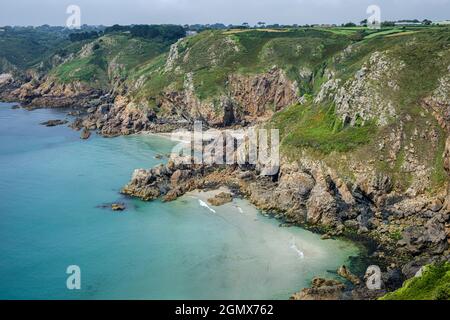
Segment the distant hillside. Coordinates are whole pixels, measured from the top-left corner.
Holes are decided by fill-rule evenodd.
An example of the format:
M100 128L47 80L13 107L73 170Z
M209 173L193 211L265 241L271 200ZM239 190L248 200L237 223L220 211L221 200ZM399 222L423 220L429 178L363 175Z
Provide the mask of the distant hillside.
M68 37L69 31L62 28L48 28L42 27L38 28L28 27L18 27L14 28L8 27L0 28L0 73L15 71L23 71L30 68L35 67L52 55L59 49L69 44Z

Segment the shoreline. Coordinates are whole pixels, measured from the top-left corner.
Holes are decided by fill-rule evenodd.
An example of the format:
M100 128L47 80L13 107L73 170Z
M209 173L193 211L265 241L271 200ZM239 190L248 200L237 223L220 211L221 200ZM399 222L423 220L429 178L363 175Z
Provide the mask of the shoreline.
M287 226L282 226L286 221L285 217L267 212L256 206L255 207L262 216L272 218L277 220L278 227L293 227L298 228L312 232L319 235L323 234L319 229L315 228L310 228L304 225L290 224ZM359 263L359 260L366 258L364 253L367 249L363 242L357 241L348 238L344 237L336 237L336 240L347 241L358 247L360 251L358 256L349 256L349 262L348 267L354 270L353 265L355 263ZM197 189L185 194L189 196L191 194L200 193L205 196L212 195L218 192L218 190L225 191L232 191L227 188L222 186L217 188L209 189ZM132 134L138 136L138 135L149 136L155 136L166 139L169 141L173 141L170 133L156 133L147 131ZM234 198L239 198L244 199L254 206L251 202L249 198L241 193ZM66 114L72 110L69 108L61 108L62 113ZM30 110L24 107L24 110L30 111ZM16 102L6 102L14 104ZM68 126L67 126L70 130L74 130ZM178 140L181 142L186 142L183 140ZM320 241L326 241L325 239Z
M292 220L292 215L289 210L277 208L273 210L268 210L268 205L264 202L259 202L252 198L253 195L246 190L239 190L241 196L245 198L263 212L268 211L273 211L273 216L281 222L308 230L318 234L325 234L329 238L333 238L342 239L361 244L367 251L367 257L362 258L366 261L366 265L374 263L386 269L390 272L392 266L398 269L398 266L404 266L407 261L414 262L414 257L404 257L397 254L398 247L383 244L379 239L371 234L356 232L350 229L345 228L336 232L336 227L327 226L327 223L319 223L311 224ZM173 141L171 133L157 130L155 131L143 129L137 132L124 132L120 134L109 135L102 132L96 132L103 137L113 137L121 135L139 134L148 135L155 135ZM163 196L165 201L172 201L185 193L185 191L176 190ZM132 191L124 193L132 197L142 198L141 200L148 201L161 196L152 196L146 199L139 193ZM193 168L183 168L189 172L188 175L194 172L194 176L197 174ZM219 168L206 168L206 171L211 170L213 175ZM373 297L368 297L363 294L362 299L373 299ZM226 186L225 180L230 177L226 177L221 183ZM240 189L238 182L233 188ZM362 275L364 270L358 271L358 275ZM199 181L192 181L190 183L194 185ZM70 110L73 108L64 108L64 110ZM266 184L262 181L260 187ZM168 129L164 125L160 128ZM250 169L252 175L256 173ZM196 188L201 191L203 187ZM189 190L194 190L191 185ZM16 103L9 100L8 103ZM184 140L178 140L181 142L187 142ZM78 128L70 127L75 130ZM216 186L220 184L216 182Z
M251 218L248 218L244 219L244 217L241 219L248 221L247 227L245 232L251 237L252 229L249 230L248 227L252 228L251 227L252 224L261 224L257 222L253 222L253 216L254 212L258 211L258 217L257 215L258 220L264 221L265 226L265 230L270 231L270 233L267 233L265 239L269 240L274 236L271 236L272 232L272 231L269 230L274 230L272 235L277 235L282 234L280 235L288 234L292 232L293 234L297 234L297 230L288 230L283 228L283 229L279 228L278 225L280 221L274 219L270 219L265 215L259 213L259 210L253 209L255 208L251 205L249 203L247 208L247 202L242 201L238 200L237 204L243 208L246 213L251 212L251 215L246 215L250 217ZM312 247L313 249L316 244L318 249L322 247L322 246L327 247L332 245L331 243L330 245L324 244L319 244L323 242L324 241L319 240L317 240L321 242L316 243L312 241L306 240L300 240L303 238L298 238L299 240L298 244L300 249L303 249L301 245L303 241L307 249L309 247L308 243L311 243L311 249ZM36 128L37 126L40 130L44 130L48 133L45 133L50 136L58 133L62 135L62 132L67 132L63 134L65 135L68 131L69 136L71 131L73 130L67 130L67 126L61 127L59 131L55 131L51 129L46 129L38 126L35 120L34 123L36 123ZM22 117L27 117L26 114L26 110L17 110L17 114L15 110L9 110L8 103L8 105L2 105L2 110L6 112L5 113L14 117L16 115L21 113ZM279 243L279 244L283 245L283 250L286 251L290 251L288 242L284 241L287 239L290 240L290 237L285 238L285 236L281 237L282 236L275 238L274 239L275 243ZM285 279L296 278L297 278L297 276L291 275L285 274L287 275L280 274L279 276ZM38 114L42 113L44 118L48 115L52 115L53 113L52 111L48 112L42 111L44 112L38 112ZM78 150L82 150L85 145L81 140L78 144L80 149ZM325 272L325 269L321 268L318 264L317 269L321 272ZM296 292L292 290L292 287L289 287L289 290L286 290L286 292L292 293ZM235 217L235 215L239 215L239 214L236 208L233 212L234 213L233 217ZM347 246L347 244L340 244L344 249L344 251ZM337 261L339 260L332 257L334 256L330 255L330 261L331 259ZM228 211L223 209L222 210L221 215L222 213L225 217L227 216L223 213ZM295 259L295 252L293 252L292 254L294 261ZM27 115L32 119L34 119L34 115L32 118L30 113ZM333 267L328 269L334 269L334 267L333 263L329 265ZM230 217L230 222L233 222L234 218ZM261 230L260 228L255 226L255 230ZM125 171L129 170L131 166L127 165L128 170L127 168ZM304 279L310 280L309 275L308 277L304 277ZM196 227L200 229L204 228L201 226ZM284 297L282 298L284 299L288 299L288 296ZM336 252L336 253L341 256L344 254L338 254L340 253ZM342 260L342 263L346 263L346 261ZM304 285L302 281L301 287L302 286L303 287L306 283ZM225 237L224 239L225 243L227 240ZM356 254L352 254L351 256L356 256ZM183 207L179 207L181 211ZM45 220L41 222L45 224ZM119 138L119 141L124 140ZM349 243L349 248L352 244ZM252 207L251 211L250 212L250 207ZM205 193L209 195L211 193ZM252 243L250 240L248 243ZM270 250L266 251L270 253ZM294 265L291 262L290 265ZM216 276L220 278L220 275ZM272 288L269 285L268 288ZM228 191L226 190L220 190L223 191ZM240 221L241 220L234 220L236 221ZM240 227L244 226L245 225L241 225ZM325 257L328 256L329 252ZM287 261L292 261L290 260L284 260ZM77 198L78 198L76 194L75 196ZM238 254L236 250L236 255ZM109 139L105 139L103 140L107 140ZM193 207L195 208L195 204ZM116 218L110 217L114 219ZM219 208L218 213L220 210ZM238 225L240 224L235 223ZM267 256L268 254L264 255ZM141 150L143 150L142 147ZM76 161L76 159L73 160ZM106 214L108 214L107 211ZM116 216L115 213L114 216ZM16 122L19 123L21 122ZM147 152L142 152L145 153ZM317 238L319 237L314 237ZM272 248L274 247L273 245ZM307 252L306 250L305 253ZM311 255L312 251L310 254ZM333 253L332 251L331 254ZM295 282L294 285L295 287Z

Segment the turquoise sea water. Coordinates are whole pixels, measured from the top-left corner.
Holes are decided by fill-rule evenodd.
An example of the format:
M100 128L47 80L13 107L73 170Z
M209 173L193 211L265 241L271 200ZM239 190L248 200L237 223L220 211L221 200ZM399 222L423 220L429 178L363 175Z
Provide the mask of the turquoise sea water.
M308 285L314 275L334 276L328 272L347 262L349 256L358 254L358 250L352 243L330 240L322 241L319 236L299 228L278 228L279 221L265 217L243 199L212 210L201 205L206 196L202 194L191 194L171 203L153 202L149 203L123 198L118 191L129 180L133 169L150 167L159 163L154 157L158 153L167 154L173 146L171 142L158 137L146 135L108 139L95 136L86 141L79 140L79 133L64 126L48 128L38 124L43 121L66 117L61 111L46 109L31 111L11 109L11 104L0 103L0 298L5 299L286 299L293 293ZM81 269L81 290L70 291L66 287L66 267L77 264ZM120 214L97 206L117 201L127 203L128 210Z

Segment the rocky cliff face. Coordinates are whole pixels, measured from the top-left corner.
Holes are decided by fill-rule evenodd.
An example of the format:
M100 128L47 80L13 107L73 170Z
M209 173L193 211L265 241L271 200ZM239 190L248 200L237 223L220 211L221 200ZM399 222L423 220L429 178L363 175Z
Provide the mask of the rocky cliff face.
M100 90L94 89L82 82L73 82L65 84L56 82L50 77L45 76L41 78L35 74L24 78L14 79L12 75L4 76L4 81L0 82L0 97L2 100L15 101L20 101L23 106L32 108L35 107L55 107L57 108L72 107L80 109L92 107L91 101L99 98L105 93Z
M403 63L392 58L381 52L374 52L366 63L355 74L352 78L343 83L341 79L335 78L333 72L329 71L327 74L328 80L322 87L315 100L316 103L324 102L327 98L333 100L336 106L336 112L341 118L344 123L352 125L360 124L372 120L376 121L378 125L382 126L388 124L388 121L396 117L396 109L393 102L388 98L387 91L399 91L399 86L395 80L395 75L399 73L404 67Z
M435 117L438 121L441 127L450 133L450 69L450 65L447 67L448 73L439 79L439 85L434 91L431 96L428 97L423 100L423 105L426 109L430 110Z
M195 91L192 73L188 73L185 78L183 91L169 91L165 92L159 102L160 116L169 119L183 119L188 121L201 120L211 126L227 126L239 124L263 122L269 119L273 113L293 104L298 103L300 99L296 83L288 79L281 69L274 67L269 72L250 76L231 74L226 83L225 92L214 99L200 100Z
M82 110L86 115L82 125L91 130L96 130L103 135L109 136L134 133L147 130L162 131L173 129L177 127L192 123L197 120L203 121L205 126L222 127L262 122L268 120L273 113L299 101L295 82L290 81L282 70L274 67L267 73L252 76L230 75L226 87L227 93L213 99L202 100L198 98L194 86L192 73L187 73L182 91L166 91L162 93L158 101L158 114L149 108L146 102L141 102L126 93L122 96L117 86L112 87L109 93L93 88L83 82L59 83L50 77L34 78L27 82L13 86L10 76L4 75L2 82L3 87L11 83L11 90L3 92L3 99L21 101L25 106L34 107L72 107ZM79 120L75 126L79 128L81 123Z
M274 113L281 110L287 106L299 103L300 98L298 94L298 88L297 83L288 79L283 71L274 66L269 72L265 74L249 76L235 75L231 75L228 80L228 87L230 92L230 96L237 104L240 108L241 117L251 120L260 119L267 119Z

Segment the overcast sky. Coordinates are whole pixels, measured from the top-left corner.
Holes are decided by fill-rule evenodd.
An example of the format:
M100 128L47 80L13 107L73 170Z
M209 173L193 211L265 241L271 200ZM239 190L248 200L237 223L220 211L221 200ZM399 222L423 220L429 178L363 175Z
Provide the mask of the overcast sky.
M450 19L450 0L299 0L68 0L0 0L0 25L64 25L67 18L66 9L70 4L78 5L81 9L82 24L110 25L115 24L153 24L168 23L179 24L212 23L219 22L227 24L239 24L246 22L254 24L260 20L269 23L292 24L339 23L351 21L358 22L367 17L366 10L369 5L375 4L380 6L383 20L411 19L415 18L422 19L441 20Z

